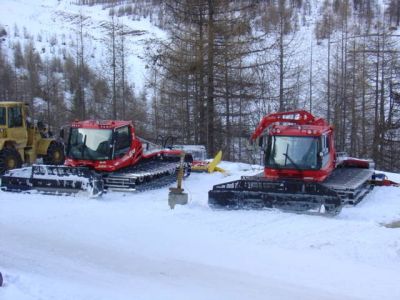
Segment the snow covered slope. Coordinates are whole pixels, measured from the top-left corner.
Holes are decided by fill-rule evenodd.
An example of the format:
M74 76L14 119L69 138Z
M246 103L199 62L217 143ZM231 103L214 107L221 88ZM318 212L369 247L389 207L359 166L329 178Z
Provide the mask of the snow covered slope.
M65 51L75 54L79 30L80 19L82 15L83 23L85 62L98 69L104 71L105 58L108 54L105 46L107 37L107 24L111 22L108 9L103 10L101 5L91 6L81 6L72 4L76 1L40 0L0 0L0 25L3 25L8 33L7 39L8 49L11 49L14 42L19 41L23 44L31 37L43 56L50 55L60 55ZM128 76L130 82L134 84L138 89L142 89L145 83L146 70L144 56L146 49L146 40L165 37L165 33L150 23L149 19L143 19L135 21L127 17L120 17L117 21L125 26L125 32L130 32L126 36ZM18 29L16 34L16 25Z
M71 197L17 194L0 192L0 270L5 277L5 285L0 290L0 299L43 299L238 299L400 299L400 229L385 228L382 224L400 219L400 188L388 187L375 188L358 206L345 208L336 218L299 215L270 210L254 211L214 211L207 207L207 193L213 184L237 179L241 175L250 175L260 171L247 165L225 163L221 166L232 174L226 178L221 174L193 174L185 183L185 188L190 194L190 203L186 206L177 206L173 211L167 206L168 188L137 194L110 193L99 199L89 199L82 197Z

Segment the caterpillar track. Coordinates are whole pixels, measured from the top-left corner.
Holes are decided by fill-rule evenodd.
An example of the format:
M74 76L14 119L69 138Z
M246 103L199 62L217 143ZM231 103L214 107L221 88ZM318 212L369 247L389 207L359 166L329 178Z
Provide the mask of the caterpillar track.
M91 197L99 197L104 193L112 190L117 191L140 192L152 189L156 189L170 184L176 181L178 163L173 160L151 160L142 162L137 165L113 173L97 172L86 167L78 167L43 165L34 165L29 167L7 171L1 178L1 191L30 193L35 191L43 194L60 195L71 195L84 193ZM185 175L189 176L191 168L190 162L186 162L184 166Z
M122 171L103 175L104 185L106 190L125 191L135 191L137 192L155 189L168 185L176 181L178 166L176 161L163 161L163 162L151 160L142 162L132 167L127 168ZM187 161L184 166L185 174L186 177L190 175L191 169L191 164Z
M339 168L334 170L330 176L322 183L305 181L292 179L269 180L263 177L262 174L254 176L243 176L240 180L216 185L209 192L209 205L214 208L239 209L251 209L276 208L285 211L308 214L318 214L322 215L333 216L339 213L344 205L356 205L366 196L373 187L370 182L374 173L373 169L351 168Z
M101 175L85 167L74 167L45 165L32 165L34 166L23 168L10 170L1 176L1 189L2 191L31 193L33 191L37 191L43 194L64 195L69 195L81 192L87 193L90 197L98 197L104 192L104 184Z

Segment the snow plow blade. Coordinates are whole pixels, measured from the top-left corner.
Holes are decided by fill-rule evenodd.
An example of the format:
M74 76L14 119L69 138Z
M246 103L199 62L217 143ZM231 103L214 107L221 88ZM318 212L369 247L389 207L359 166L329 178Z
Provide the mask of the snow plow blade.
M308 214L335 215L341 211L342 205L341 199L337 192L318 183L293 180L283 180L273 181L254 176L248 177L244 176L239 180L216 185L209 192L208 205L213 208L240 209L252 209L275 208L285 211Z
M102 176L85 167L74 167L45 165L34 165L30 167L10 170L1 176L1 191L20 192L28 192L35 190L43 194L60 195L69 195L81 192L87 193L91 197L98 197L104 192Z

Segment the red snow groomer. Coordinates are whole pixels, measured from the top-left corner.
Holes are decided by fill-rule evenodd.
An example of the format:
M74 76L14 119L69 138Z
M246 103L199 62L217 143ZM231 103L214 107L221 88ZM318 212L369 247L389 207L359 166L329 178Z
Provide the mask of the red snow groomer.
M85 121L76 121L71 124L66 144L66 158L64 166L34 165L31 167L7 171L2 177L2 189L14 191L35 189L51 193L68 193L82 191L88 191L90 195L95 196L101 195L104 189L127 191L134 191L157 188L175 181L182 151L166 149L138 137L131 121L115 121L111 120L105 121L87 120ZM185 155L185 174L189 176L192 160L191 155Z
M374 163L370 160L355 159L336 152L334 145L333 128L324 119L315 117L306 110L270 114L264 117L252 135L250 140L252 144L257 144L264 152L264 172L255 176L243 176L240 180L216 185L209 192L209 203L210 207L243 208L261 208L266 207L305 213L321 213L333 215L339 213L344 204L357 204L374 187L371 183L374 175Z

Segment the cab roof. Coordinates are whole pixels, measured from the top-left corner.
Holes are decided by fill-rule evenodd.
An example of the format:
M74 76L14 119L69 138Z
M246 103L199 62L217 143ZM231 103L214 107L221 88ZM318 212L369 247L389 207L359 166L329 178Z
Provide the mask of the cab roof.
M0 106L3 107L16 106L20 106L29 105L25 103L24 102L12 101L0 101Z
M114 120L87 120L81 121L75 120L77 121L72 122L71 127L76 128L100 129L112 129L124 126L132 126L132 122L130 121Z
M298 125L292 124L294 125L272 125L270 130L269 133L271 135L294 136L321 136L321 135L329 132L333 130L331 126L311 125Z

